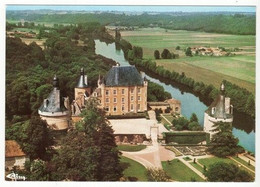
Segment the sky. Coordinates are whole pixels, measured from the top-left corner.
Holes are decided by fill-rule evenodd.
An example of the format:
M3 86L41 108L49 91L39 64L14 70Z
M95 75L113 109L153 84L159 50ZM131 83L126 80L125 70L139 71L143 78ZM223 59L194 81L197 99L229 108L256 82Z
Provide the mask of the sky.
M133 11L140 12L144 11L163 12L181 12L179 11L186 12L221 12L225 11L232 12L255 12L256 8L253 6L221 6L63 6L48 6L44 5L40 6L39 5L35 6L31 5L32 6L14 5L7 5L5 10L38 10L42 9L59 10L70 10L79 11L83 10L88 11Z

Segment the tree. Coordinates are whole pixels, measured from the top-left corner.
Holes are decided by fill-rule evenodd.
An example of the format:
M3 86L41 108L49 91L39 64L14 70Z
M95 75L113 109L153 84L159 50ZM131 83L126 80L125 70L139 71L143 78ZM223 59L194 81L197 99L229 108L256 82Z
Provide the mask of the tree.
M27 180L32 181L46 181L50 180L50 176L47 169L46 164L46 162L42 160L38 159L31 161L26 161L25 164L25 169L27 172L26 171Z
M83 120L76 124L76 129L68 133L68 136L64 138L62 142L61 147L58 151L58 153L53 160L56 169L52 173L59 171L60 175L60 180L67 179L77 181L115 181L119 180L122 175L122 168L120 165L120 159L119 157L120 153L116 147L115 140L114 141L113 131L105 117L105 112L97 107L97 104L95 100L89 100L85 110L81 114Z
M180 50L180 46L178 46L177 45L176 50Z
M180 117L178 118L173 120L172 123L174 125L177 131L178 130L187 130L188 129L188 125L189 121L184 117Z
M25 139L23 141L22 139L22 144L21 146L23 150L32 160L38 158L43 159L43 160L47 158L46 151L51 148L50 147L53 143L53 141L50 135L50 131L49 131L47 122L43 120L38 116L33 116L30 120L29 124L25 131L26 135Z
M247 99L245 107L245 111L252 116L255 116L255 99L253 95L251 93Z
M154 53L154 58L156 59L160 59L160 52L157 50L155 50Z
M206 176L208 181L213 182L251 182L254 180L252 176L247 172L238 168L239 167L231 163L219 162L218 162L209 166L208 170L204 172L205 176Z
M37 37L38 40L41 40L43 36L44 32L44 30L45 29L41 28L40 27L39 32L36 37Z
M192 113L191 117L190 118L190 122L198 122L198 119L195 113Z
M190 122L188 125L188 129L192 131L198 131L202 130L202 128L199 124L198 122L192 121L194 122Z
M190 47L188 47L185 52L185 55L188 56L192 56L192 52Z
M225 157L235 155L235 154L243 152L245 150L240 146L238 146L238 139L233 136L232 131L232 126L230 123L220 122L216 122L213 127L215 127L214 131L217 133L213 135L210 143L211 145L208 149L208 151L215 155L219 157Z
M140 47L134 46L133 49L134 57L138 59L142 59L143 57L143 49Z
M161 54L161 58L163 59L167 59L171 58L171 55L169 50L168 49L164 49Z

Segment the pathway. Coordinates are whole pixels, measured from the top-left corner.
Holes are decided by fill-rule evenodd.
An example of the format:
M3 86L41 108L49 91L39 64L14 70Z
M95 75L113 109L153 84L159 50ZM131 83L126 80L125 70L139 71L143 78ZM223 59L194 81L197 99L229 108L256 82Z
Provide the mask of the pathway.
M229 157L230 159L234 161L248 170L255 174L255 171L254 171L240 162L231 157Z
M162 168L161 161L167 160L171 160L175 157L174 153L170 151L165 149L164 147L159 145L158 140L158 136L163 132L168 130L163 128L161 124L157 124L156 116L154 111L148 111L148 114L150 118L150 120L154 121L154 125L150 125L150 133L152 144L152 146L148 146L146 149L136 152L126 152L122 151L123 155L140 163L146 167L147 168Z
M206 178L200 171L195 168L187 161L182 158L177 158L182 162L193 171L197 174L203 179L206 180Z
M238 154L238 157L242 159L247 162L250 160L250 164L254 166L255 168L255 161L254 161L251 159L250 159L242 154Z

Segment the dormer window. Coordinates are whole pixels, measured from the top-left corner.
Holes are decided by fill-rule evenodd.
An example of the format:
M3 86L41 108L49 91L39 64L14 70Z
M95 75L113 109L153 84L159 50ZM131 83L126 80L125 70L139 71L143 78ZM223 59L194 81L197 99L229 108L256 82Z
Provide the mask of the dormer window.
M211 110L212 115L215 114L216 108L217 107L212 107L212 112Z

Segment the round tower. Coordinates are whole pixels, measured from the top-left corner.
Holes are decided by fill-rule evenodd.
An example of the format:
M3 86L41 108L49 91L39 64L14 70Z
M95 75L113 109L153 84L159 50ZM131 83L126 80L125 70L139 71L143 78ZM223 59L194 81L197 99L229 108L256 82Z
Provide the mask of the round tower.
M212 135L217 132L212 132L213 128L214 129L213 125L217 122L223 121L222 122L232 123L233 121L233 114L232 110L233 106L230 103L230 99L229 97L225 97L225 86L223 82L220 87L220 93L207 110L205 111L204 116L204 131L209 132L212 138Z
M53 89L51 93L49 95L44 101L40 108L38 109L38 113L42 119L46 121L49 126L55 130L63 130L68 128L70 119L69 111L64 105L64 100L61 96L59 86L59 80L56 75L55 75L53 79Z

